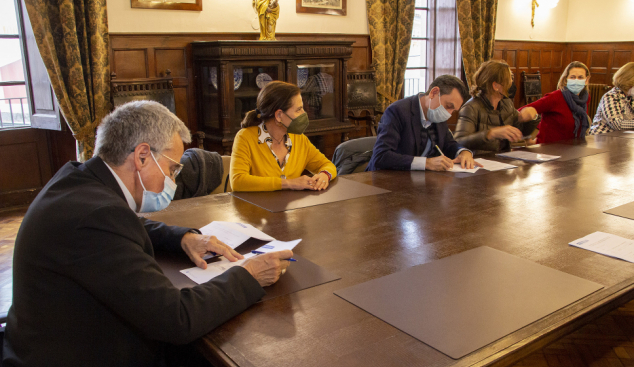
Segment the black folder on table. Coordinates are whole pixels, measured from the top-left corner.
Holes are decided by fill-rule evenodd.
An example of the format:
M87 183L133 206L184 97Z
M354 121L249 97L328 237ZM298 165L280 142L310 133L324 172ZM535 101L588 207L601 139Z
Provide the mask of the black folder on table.
M297 260L291 264L283 276L274 284L265 288L266 294L260 301L263 301L309 288L319 285L337 280L341 278L298 254L294 254L293 258ZM157 261L167 278L171 281L174 286L180 289L193 287L198 284L179 271L195 266L185 254L178 254L161 252L157 252L155 255ZM243 244L237 247L236 251L242 254L245 254L262 246L266 242L255 239L249 239Z
M308 190L296 191L287 190L270 192L232 192L232 195L250 203L272 212L279 212L346 200L362 197L381 194L390 192L391 191L338 177L332 181L327 189L322 191L312 191Z
M602 288L601 285L532 262L488 247L483 246L448 257L334 292L340 297L454 359L458 359L546 316Z

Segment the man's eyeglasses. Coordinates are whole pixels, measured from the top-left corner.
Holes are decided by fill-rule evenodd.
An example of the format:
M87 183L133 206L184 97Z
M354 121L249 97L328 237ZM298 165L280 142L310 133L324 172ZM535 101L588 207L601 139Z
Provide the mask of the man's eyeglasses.
M161 153L155 152L155 154L161 155L166 158L170 161L178 165L178 167L174 169L174 170L171 174L172 178L176 178L182 170L184 166L184 165Z

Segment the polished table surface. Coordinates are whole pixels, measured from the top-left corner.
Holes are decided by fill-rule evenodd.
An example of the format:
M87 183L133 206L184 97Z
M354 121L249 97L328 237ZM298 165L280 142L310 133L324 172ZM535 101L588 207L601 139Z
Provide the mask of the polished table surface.
M536 164L504 160L490 156L485 158L517 164L519 168L462 178L431 172L383 171L352 174L344 178L393 191L385 194L277 213L272 213L227 194L214 195L174 202L165 210L149 217L175 225L201 227L214 220L247 222L280 240L304 239L294 251L342 277L337 281L259 303L211 332L199 342L207 357L219 364L246 366L454 366L509 365L535 350L634 298L634 264L569 246L569 242L596 231L602 231L634 239L634 221L602 213L607 209L634 201L634 140L600 136L588 138L586 142L564 142L561 149L577 143L609 151L572 160ZM487 246L604 285L603 289L458 360L454 360L336 296L334 291L462 252L480 246Z

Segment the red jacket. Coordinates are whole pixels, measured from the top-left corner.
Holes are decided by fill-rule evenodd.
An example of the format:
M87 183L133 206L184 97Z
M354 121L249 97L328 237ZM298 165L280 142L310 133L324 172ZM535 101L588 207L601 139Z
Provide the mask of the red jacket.
M541 121L538 126L539 132L537 136L537 143L549 143L562 140L573 139L574 135L575 123L573 115L564 98L561 90L557 90L547 94L540 99L532 103L522 107L520 110L527 107L533 107L542 117ZM589 98L588 104L591 102Z

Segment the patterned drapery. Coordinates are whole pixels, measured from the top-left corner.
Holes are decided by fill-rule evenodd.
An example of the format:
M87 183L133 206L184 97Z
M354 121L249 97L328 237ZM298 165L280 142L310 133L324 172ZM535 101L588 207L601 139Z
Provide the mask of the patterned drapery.
M493 57L497 9L498 0L456 0L458 13L459 28L465 75L470 86L475 72L482 62L489 60Z
M379 104L383 110L390 104L400 98L404 82L405 71L408 59L414 18L415 0L366 0L372 51L372 64L375 74Z
M109 42L106 7L106 0L25 0L26 6L37 44L62 113L77 141L77 156L80 161L84 161L92 157L95 138L95 131L101 120L111 110L109 79L110 70L108 55L108 46Z

